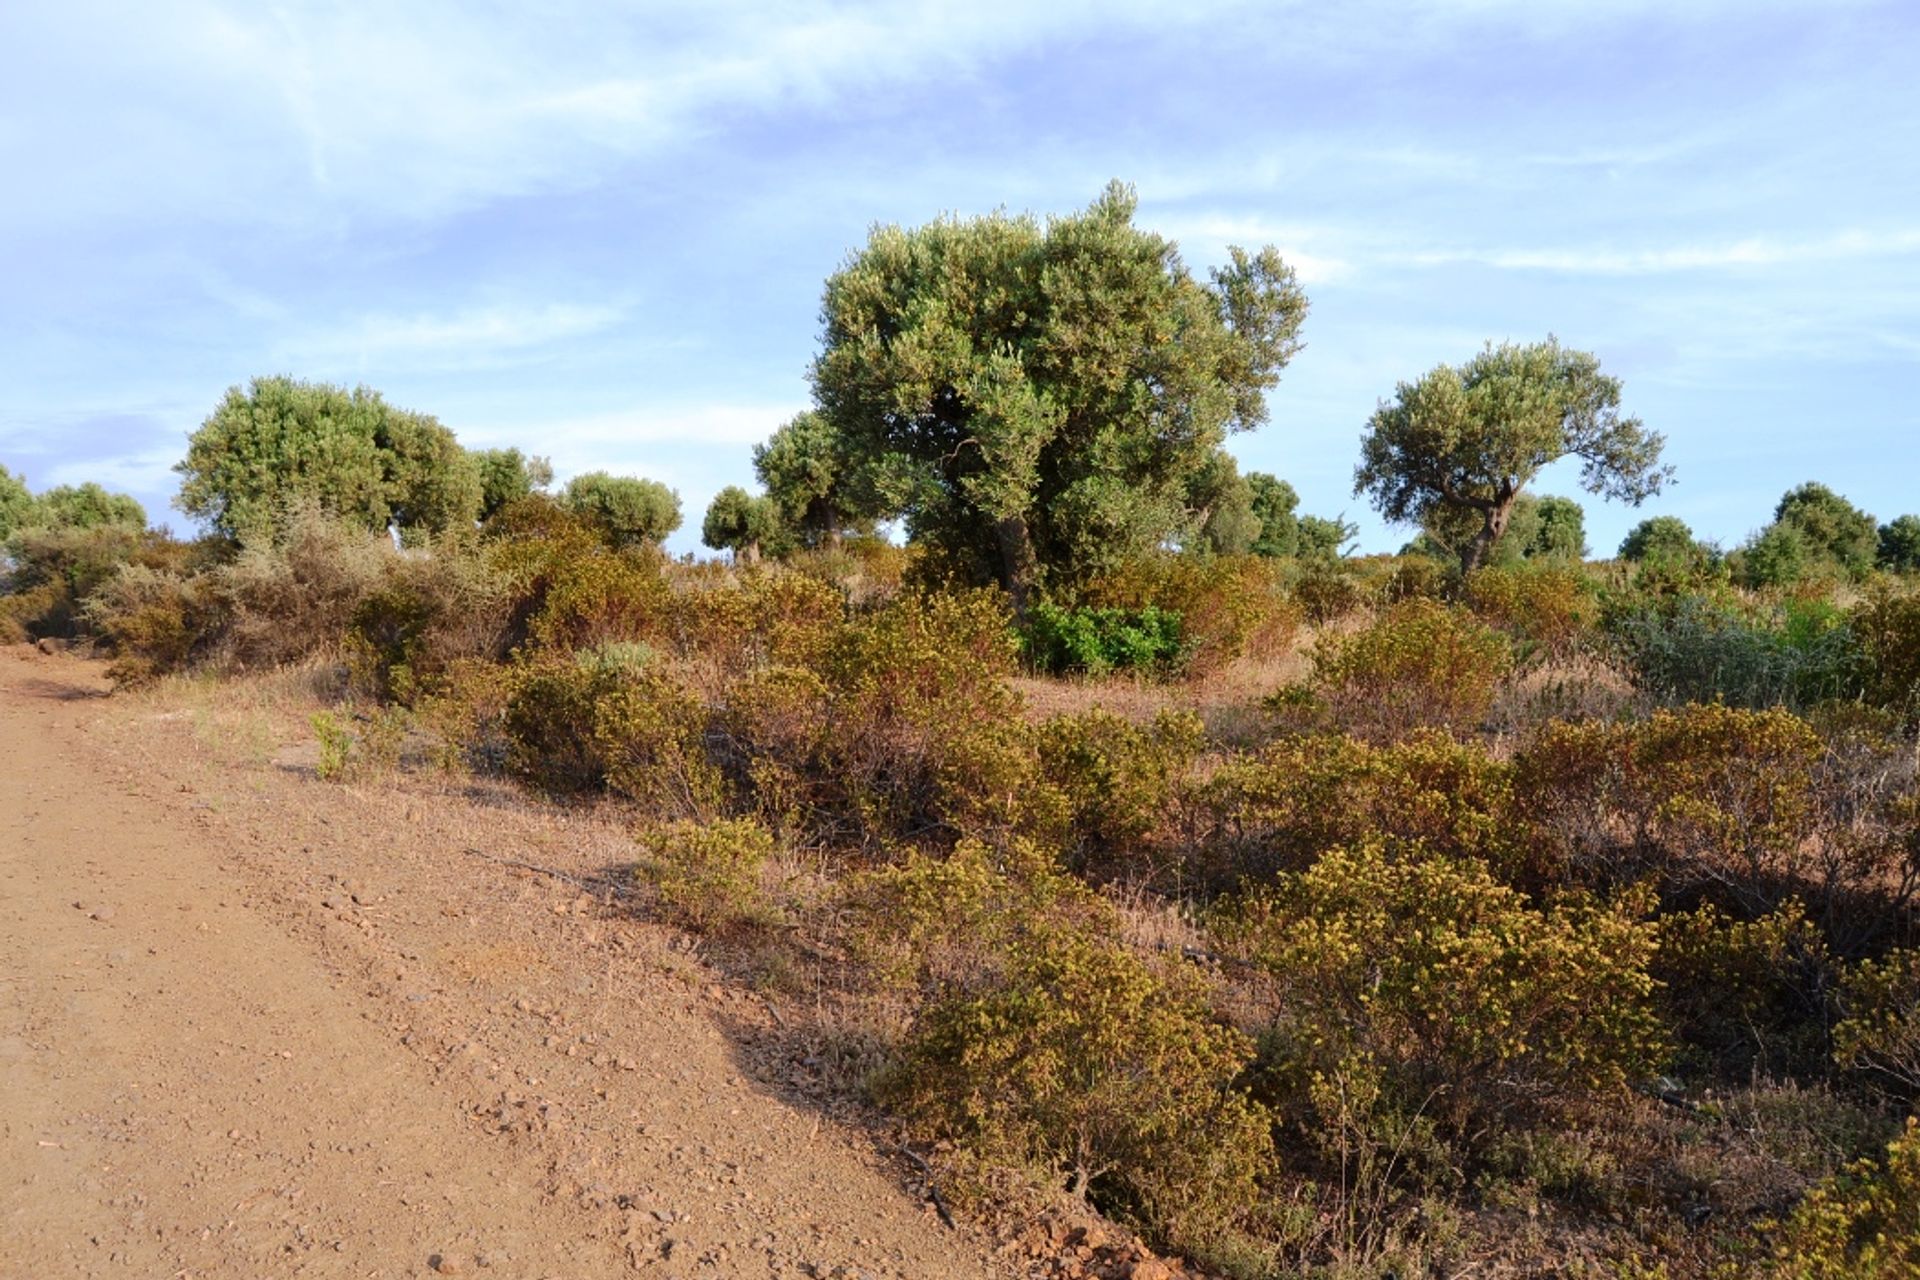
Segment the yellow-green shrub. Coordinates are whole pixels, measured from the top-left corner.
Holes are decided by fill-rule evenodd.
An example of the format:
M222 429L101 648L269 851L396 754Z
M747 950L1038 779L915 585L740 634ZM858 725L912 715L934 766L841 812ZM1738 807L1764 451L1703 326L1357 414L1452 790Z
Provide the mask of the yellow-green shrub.
M683 821L641 830L636 837L641 851L636 873L653 887L662 906L691 928L709 931L768 921L776 915L763 886L764 871L774 851L773 835L753 819L706 822Z
M411 705L423 694L432 690L454 662L464 659L497 660L504 656L508 633L507 596L502 585L476 556L455 550L399 557L390 565L381 585L358 603L348 623L346 638L348 662L358 685L377 698Z
M1083 713L1055 716L1040 726L1037 743L1042 775L1061 792L1065 802L1067 842L1077 864L1099 856L1126 856L1167 820L1174 789L1196 759L1205 741L1201 717L1190 711L1163 711L1145 726L1098 708Z
M1747 916L1759 915L1799 893L1822 914L1829 896L1850 886L1818 883L1806 846L1816 827L1813 777L1824 747L1807 723L1785 710L1751 711L1712 704L1656 711L1647 721L1619 725L1550 723L1522 746L1515 756L1516 796L1544 848L1569 879L1586 882L1618 882L1647 874L1658 875L1666 891L1683 897L1705 895Z
M1770 1273L1784 1280L1911 1280L1920 1274L1920 1119L1908 1118L1904 1132L1888 1145L1884 1160L1861 1160L1809 1193L1775 1232Z
M1880 1083L1907 1097L1920 1097L1920 950L1898 949L1878 960L1866 960L1844 975L1838 1001L1843 1018L1834 1028L1834 1057L1841 1065L1871 1073Z
M1511 666L1511 653L1503 636L1464 613L1422 598L1395 604L1366 627L1349 635L1324 635L1313 648L1312 692L1329 708L1335 723L1364 738L1389 741L1423 727L1473 731L1485 720L1496 688Z
M1189 802L1192 841L1209 876L1230 884L1245 876L1305 868L1325 849L1378 838L1420 843L1436 853L1485 859L1513 876L1527 853L1513 822L1510 769L1477 745L1461 743L1438 731L1418 731L1403 742L1380 747L1332 733L1277 740L1255 755L1230 759L1192 791Z
M86 613L94 630L110 644L116 654L108 673L118 685L136 685L184 669L205 652L225 625L221 610L205 579L130 565L106 583L87 602Z
M1281 564L1270 558L1250 555L1203 557L1167 553L1133 558L1089 584L1078 602L1091 607L1140 611L1152 608L1178 615L1186 669L1196 673L1212 670L1240 656L1269 654L1283 648L1297 629L1300 616L1281 590Z
M1777 1075L1817 1074L1825 1048L1826 995L1836 963L1830 949L1797 900L1790 900L1773 912L1750 921L1733 918L1709 904L1696 910L1670 913L1658 920L1659 946L1651 971L1661 984L1660 1004L1693 1062L1723 1078L1748 1078L1757 1070Z
M1045 1183L1060 1177L1102 1210L1137 1222L1154 1238L1176 1246L1204 1244L1244 1219L1258 1203L1261 1179L1272 1163L1270 1120L1235 1083L1252 1054L1246 1037L1212 1019L1192 978L1157 976L1130 952L1110 941L1065 928L1022 939L1012 947L1003 978L988 989L935 1001L920 1014L899 1062L878 1083L877 1095L926 1140L952 1142L977 1160L1029 1169Z
M1864 661L1865 695L1871 702L1896 710L1911 720L1920 718L1920 590L1899 594L1883 584L1850 612L1847 620Z
M1516 638L1529 654L1538 653L1551 658L1566 658L1576 651L1597 621L1599 610L1593 584L1578 566L1547 562L1486 568L1476 571L1466 582L1467 599L1475 614Z
M1014 648L1003 601L996 593L977 592L961 595L909 596L846 625L827 648L817 671L827 692L816 777L835 793L827 807L856 825L863 842L975 835L1000 839L1030 820L1038 764L1018 700L1007 681L1014 668Z
M864 965L887 985L920 989L927 996L988 990L1004 980L1008 957L1019 942L1050 930L1076 925L1091 932L1113 932L1116 926L1112 907L1078 880L1062 872L1051 854L1031 841L1019 838L1000 848L965 838L949 853L915 852L902 862L858 874L848 882L846 900L851 911L854 950Z
M1430 1116L1449 1134L1469 1136L1545 1102L1610 1091L1654 1068L1664 1045L1653 1003L1654 929L1639 918L1648 903L1629 900L1613 907L1577 897L1539 908L1476 861L1372 842L1325 853L1312 867L1221 906L1214 924L1223 946L1263 970L1271 984L1262 1066L1280 1110L1325 1106L1315 1092L1335 1080L1372 1081L1382 1107L1399 1117Z
M604 786L663 816L698 817L715 811L722 800L721 776L705 754L706 710L700 702L667 675L651 668L634 669L590 660L529 665L517 673L504 710L509 768L550 792L578 791Z
M1347 617L1366 607L1372 597L1367 587L1341 562L1313 560L1303 563L1291 589L1291 600L1311 623L1324 624Z

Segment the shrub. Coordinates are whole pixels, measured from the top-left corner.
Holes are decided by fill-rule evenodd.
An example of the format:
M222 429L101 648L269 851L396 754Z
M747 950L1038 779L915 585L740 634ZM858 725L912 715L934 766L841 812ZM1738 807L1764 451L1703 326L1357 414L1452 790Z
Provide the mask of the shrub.
M1321 625L1340 620L1364 608L1368 602L1368 593L1358 580L1337 561L1315 559L1304 562L1292 588L1292 599L1310 622Z
M397 555L389 538L330 520L311 508L292 515L280 540L246 548L235 561L215 571L209 587L225 607L228 623L218 643L220 661L237 668L271 667L305 659L338 648L356 609L382 586Z
M1663 1047L1648 968L1656 947L1654 929L1638 919L1647 903L1630 898L1610 907L1579 897L1538 908L1473 859L1447 858L1417 847L1370 843L1326 852L1311 867L1221 906L1214 928L1224 947L1260 968L1271 982L1260 1066L1271 1098L1282 1112L1325 1111L1325 1085L1343 1079L1377 1089L1380 1107L1404 1120L1429 1116L1445 1133L1470 1138L1544 1103L1610 1091L1652 1069Z
M1848 625L1860 651L1865 698L1876 705L1889 708L1912 720L1920 719L1920 592L1897 593L1882 585L1848 614Z
M1775 911L1752 920L1733 919L1709 904L1693 911L1670 913L1659 920L1659 948L1651 971L1661 984L1661 1005L1695 1063L1722 1078L1750 1078L1755 1072L1798 1075L1817 1072L1825 1052L1826 998L1835 967L1833 954L1799 902L1791 899Z
M646 551L616 552L574 536L550 545L503 543L493 552L494 565L516 586L526 645L535 651L570 652L611 642L664 640L671 637L669 621L677 610L674 592L662 575L657 555Z
M774 850L773 836L751 818L708 823L681 821L639 832L641 854L636 874L653 885L661 904L691 928L711 931L772 920L777 914L765 895L762 876Z
M1817 603L1784 606L1758 618L1697 595L1670 601L1638 604L1616 610L1607 621L1607 630L1639 687L1667 703L1724 701L1732 705L1755 708L1779 705L1801 710L1823 700L1850 696L1857 687L1858 652L1853 634L1833 609Z
M1152 605L1137 609L1077 607L1066 608L1043 601L1032 606L1020 629L1020 647L1027 662L1037 670L1056 674L1070 672L1100 675L1119 670L1165 673L1177 663L1183 648L1181 615Z
M111 645L116 655L108 673L118 685L136 685L183 669L203 655L225 626L224 611L213 597L205 577L190 577L128 564L89 599L84 610L90 627Z
M1323 636L1312 651L1312 687L1329 709L1335 721L1364 739L1392 740L1422 727L1473 729L1485 720L1498 684L1512 665L1506 640L1468 615L1427 600L1410 600L1390 608L1367 627L1348 636Z
M1000 849L965 838L947 855L914 852L903 862L859 874L850 880L845 898L852 912L854 951L869 970L889 986L916 989L928 997L987 991L1006 980L1008 958L1019 944L1049 930L1071 927L1110 933L1116 928L1113 909L1080 881L1062 873L1047 850L1021 838Z
M13 566L5 581L8 594L4 616L12 623L4 628L15 639L50 637L72 638L86 634L86 603L127 565L142 563L154 568L167 568L173 544L161 537L121 523L88 527L72 525L30 528L14 532L4 549Z
M1900 949L1879 960L1866 960L1847 973L1840 987L1839 1003L1843 1018L1834 1028L1834 1057L1841 1065L1867 1072L1896 1094L1910 1098L1920 1096L1920 950Z
M1772 1273L1793 1280L1907 1280L1920 1273L1920 1119L1908 1118L1904 1132L1889 1144L1883 1160L1860 1160L1809 1193L1786 1220L1774 1229Z
M1004 602L995 592L905 598L840 630L823 656L818 673L827 695L818 766L796 761L831 789L830 810L853 821L862 842L928 838L948 842L965 834L999 840L1026 822L1033 796L1037 763L1017 697L1006 683L1014 658Z
M1382 590L1382 598L1390 604L1415 599L1441 600L1447 597L1455 585L1453 564L1427 555L1402 555L1395 558L1392 570L1385 579Z
M364 598L353 611L346 634L349 663L359 683L377 698L411 705L421 693L432 690L454 662L464 659L497 660L504 656L508 630L507 599L499 581L475 558L453 552L406 555L390 565L383 585Z
M1909 840L1897 802L1882 815L1883 830L1872 829L1866 805L1844 797L1831 817L1822 808L1830 750L1808 723L1781 709L1753 711L1714 705L1657 711L1644 723L1621 725L1551 723L1536 733L1514 756L1518 810L1532 825L1541 854L1558 875L1577 883L1618 884L1653 875L1671 900L1688 904L1706 899L1745 919L1758 918L1797 896L1836 949L1854 951L1885 927L1914 884L1920 838Z
M1125 855L1141 844L1166 818L1173 790L1199 755L1205 732L1199 716L1192 712L1163 711L1145 727L1110 712L1096 709L1076 715L1055 716L1040 727L1037 744L1042 775L1063 793L1067 807L1067 831L1076 863L1097 855Z
M1535 653L1563 661L1577 651L1598 617L1596 600L1587 576L1578 566L1552 562L1485 568L1474 573L1466 584L1467 599L1476 614L1514 637L1528 655Z
M1463 744L1437 731L1418 731L1401 743L1378 747L1336 734L1277 740L1254 756L1228 760L1192 792L1189 804L1195 826L1190 835L1211 879L1224 883L1309 867L1323 850L1378 838L1417 843L1440 855L1478 858L1508 869L1522 856L1513 819L1511 770L1475 745Z
M1266 557L1253 555L1198 556L1162 554L1134 558L1096 579L1085 590L1082 605L1138 611L1157 609L1177 616L1180 627L1180 665L1189 672L1206 673L1242 656L1264 656L1283 647L1297 627L1297 613L1280 592L1281 565Z
M323 711L311 714L310 725L315 734L319 750L316 765L316 775L323 780L336 780L345 775L351 763L353 742L352 735L332 713Z
M692 818L712 812L721 801L720 775L704 754L705 708L671 678L654 669L627 670L590 660L530 665L516 675L504 712L509 768L550 792L562 793L606 786L656 814Z
M1024 939L1012 948L1003 979L984 991L940 999L921 1012L897 1065L879 1080L877 1094L928 1140L954 1142L975 1159L1032 1170L1044 1182L1059 1177L1103 1211L1135 1222L1164 1244L1201 1245L1242 1221L1258 1202L1260 1181L1273 1161L1269 1119L1235 1084L1252 1051L1244 1036L1210 1018L1191 979L1157 977L1126 949L1070 929Z

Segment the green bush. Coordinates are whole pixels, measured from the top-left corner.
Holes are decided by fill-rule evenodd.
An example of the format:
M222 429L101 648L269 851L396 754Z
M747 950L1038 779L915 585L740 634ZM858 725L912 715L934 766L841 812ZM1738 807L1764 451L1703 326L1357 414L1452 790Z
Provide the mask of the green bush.
M1145 613L1159 611L1163 626L1178 625L1178 651L1167 659L1189 674L1205 673L1243 656L1265 656L1282 648L1298 627L1297 611L1280 590L1284 566L1268 557L1253 555L1197 555L1161 553L1130 558L1088 584L1079 601L1084 607Z
M948 854L915 852L902 862L852 876L844 897L851 911L854 951L868 971L890 987L916 990L925 997L983 992L1005 982L1009 958L1020 943L1054 930L1077 927L1093 933L1114 932L1113 908L1076 878L1063 873L1048 850L1022 838L998 849L974 839L964 839Z
M1335 723L1364 738L1389 741L1425 727L1473 731L1485 721L1497 687L1512 666L1510 647L1501 635L1464 612L1416 598L1391 607L1365 628L1349 635L1325 635L1313 646L1311 690L1327 706Z
M1629 898L1612 907L1578 897L1538 907L1475 859L1442 857L1419 847L1370 843L1325 852L1311 867L1220 906L1214 930L1225 948L1261 969L1269 978L1260 1069L1270 1101L1285 1115L1319 1114L1332 1130L1344 1122L1329 1111L1328 1087L1342 1081L1374 1099L1359 1110L1433 1122L1443 1135L1471 1142L1543 1105L1607 1093L1651 1072L1665 1048L1648 969L1657 943L1653 928L1639 918L1650 903Z
M1246 1037L1210 1017L1201 991L1191 979L1158 977L1123 946L1076 931L1058 930L1022 939L1011 948L1003 977L987 989L937 1000L920 1013L897 1065L877 1082L877 1095L927 1141L954 1143L976 1160L1028 1170L1044 1184L1060 1179L1102 1211L1138 1224L1162 1244L1202 1248L1242 1223L1259 1203L1261 1179L1273 1162L1269 1117L1236 1084L1252 1053Z
M1641 603L1615 610L1606 620L1606 629L1639 687L1669 704L1720 701L1751 709L1779 705L1802 710L1824 700L1850 697L1858 690L1860 660L1857 639L1841 614L1822 602L1792 602L1758 615L1699 596L1688 596L1669 601Z
M1019 631L1022 654L1033 669L1054 674L1073 672L1100 675L1115 671L1167 672L1179 661L1183 646L1181 615L1152 605L1137 609L1064 607L1041 601L1033 606Z
M1098 856L1124 856L1140 845L1166 820L1173 790L1197 758L1203 745L1204 729L1197 713L1163 711L1149 725L1141 726L1110 712L1097 709L1081 714L1056 716L1040 726L1037 743L1042 775L1061 792L1067 805L1067 831L1075 861L1081 865Z
M679 921L699 930L713 931L774 920L778 913L767 898L763 883L764 871L775 849L772 834L754 820L740 819L704 823L684 821L642 830L637 837L641 854L635 873L653 886L660 902Z

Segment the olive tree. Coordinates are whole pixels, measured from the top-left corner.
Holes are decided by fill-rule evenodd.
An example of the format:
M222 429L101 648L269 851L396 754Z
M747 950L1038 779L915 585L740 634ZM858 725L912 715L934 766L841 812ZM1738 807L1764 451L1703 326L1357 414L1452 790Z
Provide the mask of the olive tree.
M313 504L334 517L377 531L395 527L405 536L471 527L480 507L481 486L477 468L450 431L429 415L397 409L372 390L269 377L254 379L247 389L234 387L190 439L187 456L173 469L184 478L176 506L218 532L243 541L274 536L297 505Z
M28 521L35 505L34 499L23 478L9 471L4 465L0 465L0 541L4 541L17 529L23 527Z
M1461 366L1440 365L1416 382L1399 384L1393 401L1381 403L1369 421L1355 478L1355 493L1366 494L1387 520L1427 526L1440 520L1466 522L1474 531L1457 548L1463 573L1479 568L1504 533L1521 492L1546 465L1569 456L1582 460L1581 484L1591 492L1637 505L1671 480L1671 468L1659 464L1664 437L1645 430L1639 420L1619 415L1619 381L1601 373L1594 355L1564 348L1551 336L1544 343L1492 345Z
M1873 567L1878 552L1879 530L1873 517L1824 484L1809 481L1786 492L1775 508L1775 523L1798 532L1812 564L1839 568L1855 578L1863 575Z
M1897 572L1909 572L1920 569L1920 515L1907 514L1899 517L1880 527L1878 539L1878 563L1880 567Z
M728 486L720 491L710 504L702 524L702 540L705 545L716 550L727 550L748 564L758 562L764 546L778 539L781 532L780 514L776 505L767 497L752 495L738 486Z
M553 480L552 466L546 458L525 456L518 448L474 450L471 457L480 482L481 494L479 517L483 521L489 519L505 507L546 488Z
M856 459L898 467L909 537L932 548L955 574L1007 588L1019 609L1045 580L1094 574L1128 555L1190 536L1197 524L1189 486L1230 432L1255 428L1267 419L1264 396L1295 351L1307 300L1276 251L1231 251L1229 263L1197 281L1172 242L1132 225L1137 203L1133 190L1115 182L1083 212L1042 221L1008 214L942 219L915 229L883 225L825 286L822 349L811 370L817 407Z
M784 527L806 546L837 545L846 533L869 533L878 521L908 506L907 491L912 482L900 460L861 454L851 448L845 436L822 414L808 410L797 415L752 450L755 470Z
M77 486L58 486L39 495L28 513L26 522L50 528L85 529L116 527L138 531L147 528L147 516L143 505L131 495L110 492L96 482L87 482Z
M1259 532L1250 548L1252 553L1272 557L1290 557L1298 554L1300 546L1300 518L1297 513L1299 498L1295 489L1287 482L1266 472L1247 472L1245 478L1251 494L1251 512L1259 522Z
M679 495L661 482L636 477L614 476L602 470L575 476L563 490L562 505L599 528L603 536L616 548L659 543L680 526L682 518Z
M1688 563L1704 558L1703 550L1688 525L1678 517L1664 514L1642 521L1629 531L1618 550L1620 558L1633 562L1649 561L1679 563Z

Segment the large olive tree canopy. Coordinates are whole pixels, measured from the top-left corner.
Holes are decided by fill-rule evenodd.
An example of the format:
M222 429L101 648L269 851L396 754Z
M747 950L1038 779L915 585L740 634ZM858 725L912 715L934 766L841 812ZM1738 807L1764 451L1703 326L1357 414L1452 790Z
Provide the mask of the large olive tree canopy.
M472 527L482 501L479 471L448 429L430 416L394 408L373 390L304 382L287 377L255 378L246 390L234 386L190 440L187 457L174 468L184 478L176 506L217 531L242 540L274 535L296 504L315 504L332 515L377 530L396 526L404 535Z
M1369 421L1355 483L1387 520L1429 526L1465 521L1474 528L1457 549L1465 572L1478 568L1503 534L1522 491L1547 464L1569 456L1582 459L1581 484L1590 491L1636 505L1671 481L1671 468L1658 463L1665 438L1645 430L1638 419L1619 416L1619 381L1601 373L1595 356L1563 347L1552 337L1541 343L1491 345L1463 366L1438 366L1415 383L1400 383L1393 401L1382 403Z
M889 460L912 538L930 545L961 575L1006 586L1020 606L1042 581L1094 573L1124 555L1191 534L1198 514L1187 505L1191 482L1231 431L1251 429L1266 420L1265 394L1295 351L1307 300L1276 251L1231 251L1230 262L1201 283L1188 271L1171 241L1134 227L1135 194L1116 182L1083 212L1041 222L1029 216L950 217L913 229L882 226L825 286L823 348L812 369L818 408L854 457Z

